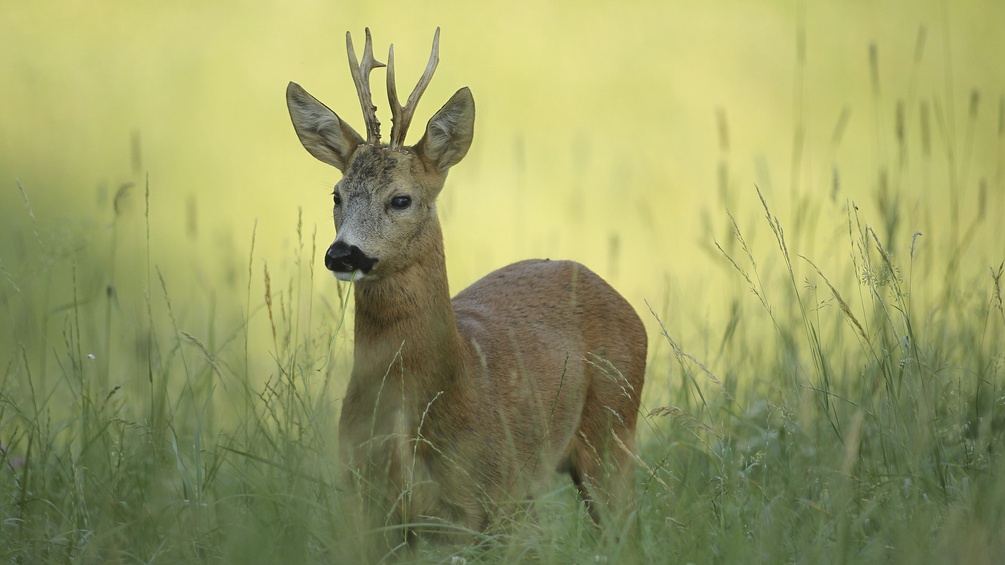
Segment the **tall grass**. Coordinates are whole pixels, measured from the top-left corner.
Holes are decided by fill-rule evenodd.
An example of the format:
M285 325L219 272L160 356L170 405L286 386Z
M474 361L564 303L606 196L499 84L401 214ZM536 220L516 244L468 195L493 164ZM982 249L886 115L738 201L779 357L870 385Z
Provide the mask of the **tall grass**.
M678 365L678 387L670 392L671 404L651 414L666 419L645 447L657 470L649 484L656 501L641 506L642 524L653 528L653 551L661 529L671 562L994 562L1004 549L1000 449L1004 424L1001 387L1005 361L1005 317L1001 296L1002 267L943 282L968 293L967 299L921 307L908 290L922 291L911 277L916 241L909 240L908 265L897 264L874 230L863 225L858 209L850 209L848 251L859 278L845 293L857 293L856 301L845 295L810 259L793 255L782 226L762 196L761 203L784 268L767 283L739 228L734 225L743 256L722 253L763 309L762 334L743 325L728 335L719 364L728 372L721 379L664 333ZM813 275L797 283L793 264L797 259L810 264ZM774 303L769 295L781 293L786 300ZM671 497L662 483L674 484Z
M902 186L903 170L878 169L875 205L810 197L812 187L793 181L791 213L823 223L841 238L822 247L809 223L781 220L770 197L755 188L724 199L757 211L755 221L725 210L718 217L728 229L715 258L736 284L725 324L709 328L704 342L686 343L652 311L648 314L660 345L650 363L639 434L638 491L633 533L607 536L592 527L570 484L558 482L526 512L461 548L422 547L415 559L456 562L839 563L994 563L1005 551L1005 482L1000 453L1005 422L1005 315L1000 248L994 264L968 270L967 255L1002 189L1001 168L975 192L968 160L969 129L962 152L947 142L943 164L932 149L930 116L955 110L912 100L921 109L922 183L933 183L931 170L947 166L951 224L948 237L919 233L904 220L916 211ZM22 187L26 220L9 235L21 242L19 251L1 259L0 298L4 318L0 391L0 558L9 563L124 562L349 563L345 532L355 519L342 504L335 417L348 368L347 295L322 296L314 286L318 239L297 218L292 267L279 269L255 254L255 228L251 228L246 258L232 259L238 278L206 289L150 253L152 183L140 179L122 186L112 203L110 235L88 237L86 226L67 228L33 214L30 187ZM142 240L140 277L123 276L121 242ZM127 222L121 201L144 185L142 225ZM968 106L969 128L977 125L977 96ZM795 178L803 166L798 148L791 163ZM892 134L895 143L905 144L900 121ZM938 204L927 203L927 215L941 214Z
M149 257L139 296L121 297L114 269L116 232L113 236L111 258L102 262L100 249L82 255L53 251L45 226L35 218L26 190L25 201L31 234L15 268L4 268L5 364L0 387L2 528L0 554L11 563L211 560L298 562L331 551L331 544L306 542L332 533L323 520L339 515L333 477L336 461L331 446L334 408L326 388L329 378L343 370L329 341L333 329L311 323L313 266L301 258L307 242L300 238L294 276L285 290L271 288L267 263L255 267L252 239L247 296L233 297L236 303L217 306L215 298L189 294L179 309L171 278ZM273 334L272 364L249 363L248 329L266 323ZM251 276L264 281L264 294L251 298ZM226 314L228 307L243 303L243 316ZM149 250L149 186L145 230ZM138 298L145 304L132 310L126 305Z

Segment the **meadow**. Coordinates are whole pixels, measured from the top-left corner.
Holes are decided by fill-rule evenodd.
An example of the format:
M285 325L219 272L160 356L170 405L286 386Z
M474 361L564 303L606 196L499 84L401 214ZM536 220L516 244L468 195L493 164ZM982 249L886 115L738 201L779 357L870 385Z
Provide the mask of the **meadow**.
M649 328L650 355L640 423L635 520L628 536L596 529L564 478L508 522L457 548L421 547L414 561L459 563L996 563L1005 552L1005 304L1005 74L1000 69L1005 11L987 3L711 3L705 7L645 2L576 10L559 3L511 3L505 8L402 7L395 18L370 7L272 6L252 14L227 5L117 7L115 16L44 2L0 15L0 62L15 79L1 86L0 133L0 559L10 563L344 563L348 513L339 479L336 424L353 351L351 288L332 279L319 259L333 238L329 193L337 173L311 160L293 136L281 94L295 79L357 125L358 108L345 67L340 36L369 24L379 45L394 39L398 64L419 73L433 28L442 25L441 66L415 119L422 122L457 87L470 83L478 106L475 145L447 182L440 204L452 289L456 292L491 269L526 256L572 257L589 265L627 295ZM477 23L495 16L504 32L485 35Z

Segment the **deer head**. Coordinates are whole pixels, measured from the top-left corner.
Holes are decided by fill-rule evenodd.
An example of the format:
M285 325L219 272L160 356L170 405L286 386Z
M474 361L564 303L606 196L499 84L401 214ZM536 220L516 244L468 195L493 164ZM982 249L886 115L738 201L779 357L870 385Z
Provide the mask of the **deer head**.
M371 36L368 28L362 60L357 61L350 34L346 38L350 67L363 112L367 135L365 140L334 112L292 81L287 87L287 103L295 130L304 147L316 158L340 170L344 177L335 185L333 214L337 237L326 253L325 264L340 280L375 280L407 269L430 253L442 253L442 238L436 213L435 202L450 168L462 159L469 149L473 137L474 103L468 87L459 89L428 122L423 137L414 146L406 146L404 140L418 101L429 82L438 63L439 28L435 32L429 64L403 107L399 104L394 78L393 44L389 50L387 68L387 88L393 123L389 145L380 143L380 126L370 92L369 75L373 68L386 66L373 58Z

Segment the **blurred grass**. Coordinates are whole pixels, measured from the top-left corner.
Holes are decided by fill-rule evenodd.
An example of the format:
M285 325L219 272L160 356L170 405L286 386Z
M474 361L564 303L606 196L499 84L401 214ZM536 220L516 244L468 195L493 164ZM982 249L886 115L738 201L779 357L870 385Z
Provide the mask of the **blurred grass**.
M338 491L335 424L352 349L344 292L317 264L332 237L327 199L334 173L305 156L289 126L281 96L286 80L297 80L356 123L356 102L343 66L342 32L372 26L377 44L394 39L405 68L421 69L432 27L444 26L442 63L422 108L430 112L458 86L471 84L479 109L476 146L450 178L440 206L454 290L508 261L530 256L577 257L613 281L644 314L653 342L640 435L638 545L619 546L590 529L569 485L559 481L529 515L454 553L472 562L625 562L994 562L1005 549L1005 482L1001 478L1005 320L1000 292L1005 243L1005 79L992 54L1003 52L1001 6L986 4L847 3L815 6L744 2L695 6L644 3L573 10L557 3L491 7L403 6L388 15L371 8L298 5L247 12L225 4L80 7L44 2L0 12L0 64L16 78L0 85L0 135L0 275L0 517L0 557L9 562L345 562L344 516ZM440 549L422 548L422 559L450 558ZM485 34L489 19L503 31Z

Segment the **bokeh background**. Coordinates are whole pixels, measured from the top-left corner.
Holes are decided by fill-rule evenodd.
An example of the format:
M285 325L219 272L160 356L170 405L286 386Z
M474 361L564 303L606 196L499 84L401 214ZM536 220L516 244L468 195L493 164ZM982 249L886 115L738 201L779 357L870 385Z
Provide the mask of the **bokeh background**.
M401 91L410 90L427 61L434 29L441 27L440 65L415 117L413 143L430 115L460 87L471 87L477 107L474 145L450 174L439 202L451 285L455 292L493 269L527 256L582 260L624 293L648 325L651 348L638 426L638 563L998 563L1005 552L1005 488L1002 463L1005 305L1005 4L999 0L684 1L314 2L0 0L0 516L0 560L19 563L114 562L338 563L351 559L359 513L344 491L336 428L353 344L349 290L323 270L322 255L332 240L331 191L340 174L304 152L290 124L283 92L295 80L358 128L362 120L345 53L346 30L361 44L368 25L381 60L393 40ZM559 480L527 513L450 560L509 563L632 562L622 542L593 536L571 482ZM390 124L379 69L373 73L378 115ZM428 563L447 560L431 547Z
M858 206L866 223L877 221L884 206L904 211L898 229L921 232L918 268L936 278L946 267L942 244L969 237L966 255L953 267L978 273L1001 260L1005 248L1002 122L1005 87L1005 4L990 0L918 1L512 2L71 2L4 2L0 17L0 258L10 281L24 281L45 271L53 288L77 288L77 300L97 300L108 291L110 256L119 308L142 317L157 270L175 299L176 316L192 326L207 325L221 311L239 317L249 292L254 315L262 314L262 266L283 286L306 260L314 261L314 307L335 301L337 283L323 271L321 254L333 238L329 192L340 174L303 151L289 122L283 92L289 80L297 81L360 130L362 118L345 59L344 34L350 30L361 47L364 27L371 27L379 60L394 42L401 88L408 91L425 65L434 28L441 26L441 64L418 110L410 141L418 139L424 121L459 87L470 86L477 106L475 143L466 159L452 171L440 203L452 289L456 292L493 268L527 257L576 258L611 280L643 314L653 335L658 329L650 305L683 344L714 343L736 306L727 300L744 284L714 245L736 250L730 214L750 239L771 245L755 185L800 248L839 283L855 283L829 267L849 261L849 204ZM373 74L379 117L390 124L380 69ZM903 258L911 243L903 238L883 243ZM263 324L255 339L271 341Z

